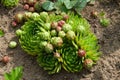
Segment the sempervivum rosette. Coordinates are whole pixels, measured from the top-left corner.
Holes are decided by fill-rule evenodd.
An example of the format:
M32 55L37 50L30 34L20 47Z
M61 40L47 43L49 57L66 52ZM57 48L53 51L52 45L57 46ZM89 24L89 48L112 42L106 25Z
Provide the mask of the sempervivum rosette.
M38 26L38 22L40 22L39 18L37 22L37 19L36 21L32 21L30 20L23 25L20 32L20 29L19 32L17 34L20 38L19 37L19 41L21 45L21 46L28 54L35 55L41 52L41 47L40 49L39 44L40 46L42 41L40 40L43 36L43 39L48 39L48 37L50 35L46 34L48 35L44 34L45 32L44 28L43 30L42 28L39 24ZM40 33L43 33L42 37L41 35L40 37ZM47 37L45 37L46 35Z
M9 8L17 5L19 1L20 0L1 0L1 3L5 6Z
M49 74L51 74L58 73L61 69L61 64L55 56L54 58L54 54L50 54L42 53L43 54L39 54L37 59L37 63L38 62L40 66L44 68L44 70L47 70Z
M82 68L83 64L82 66L82 58L79 57L77 53L77 49L73 47L64 47L63 51L62 49L62 54L63 62L62 66L66 71L71 72L79 72Z

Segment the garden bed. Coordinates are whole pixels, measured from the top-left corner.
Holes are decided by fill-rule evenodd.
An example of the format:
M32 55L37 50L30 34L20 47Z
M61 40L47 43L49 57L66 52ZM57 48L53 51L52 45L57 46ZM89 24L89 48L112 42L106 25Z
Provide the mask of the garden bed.
M4 55L9 55L10 57L10 62L6 64L0 62L0 80L2 80L4 73L11 71L11 69L17 66L23 66L24 68L23 78L26 80L119 80L120 78L120 1L118 0L103 0L100 2L101 1L96 1L96 4L93 6L88 6L83 10L81 14L88 20L91 25L91 30L94 32L98 39L99 40L100 50L103 54L102 54L100 59L97 63L97 64L92 67L92 69L88 70L82 70L81 72L77 73L69 73L63 70L60 73L52 75L48 75L47 71L44 71L37 63L35 58L25 53L21 48L19 44L18 45L15 49L11 49L8 47L8 43L13 40L18 42L18 37L16 37L15 32L16 30L20 28L21 27L17 27L15 28L11 26L11 22L13 19L14 14L20 11L24 11L23 10L21 2L22 3L21 1L18 6L11 9L5 9L1 4L0 7L0 27L3 31L4 29L5 35L2 37L0 37L0 58L1 60ZM99 13L104 10L110 20L111 23L110 24L108 27L104 27L100 25L99 20L98 18L93 19L90 15L92 11L96 11Z

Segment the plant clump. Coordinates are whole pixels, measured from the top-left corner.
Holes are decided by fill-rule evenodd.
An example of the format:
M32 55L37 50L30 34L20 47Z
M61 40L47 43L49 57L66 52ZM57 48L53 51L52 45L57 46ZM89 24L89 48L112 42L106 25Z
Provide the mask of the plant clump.
M45 12L42 12L38 15L37 13L37 17L34 17L30 16L26 18L28 18L24 25L19 29L16 31L16 33L19 38L19 40L20 44L24 51L31 55L37 56L37 61L40 66L44 68L44 70L47 70L49 74L52 74L60 72L60 71L63 67L66 71L71 72L78 72L85 67L85 68L89 68L93 66L99 58L100 55L99 48L96 36L91 32L89 23L83 18L79 16L72 13L65 14L65 16L61 15L62 14L57 15L53 13L49 14ZM32 12L31 16L33 14Z
M14 7L14 6L18 5L19 0L1 0L2 5L8 8Z

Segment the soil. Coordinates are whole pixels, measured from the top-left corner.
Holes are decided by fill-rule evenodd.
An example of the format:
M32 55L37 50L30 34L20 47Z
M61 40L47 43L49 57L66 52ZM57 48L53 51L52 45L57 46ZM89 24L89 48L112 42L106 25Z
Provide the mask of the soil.
M17 66L23 66L24 68L24 72L23 76L24 80L120 80L120 0L100 0L98 1L96 0L96 4L93 6L87 6L82 12L83 17L84 17L88 20L91 25L91 30L94 32L98 39L99 40L100 50L102 53L101 57L97 63L97 64L92 67L92 69L88 70L82 70L81 72L77 73L69 73L63 70L60 73L52 75L48 75L46 71L43 70L37 63L35 58L27 54L21 49L19 44L18 39L15 34L15 32L19 27L15 28L11 27L11 22L13 19L14 14L23 10L21 2L20 1L19 5L14 8L10 9L7 9L0 5L0 27L5 33L4 37L0 37L0 58L1 60L3 56L8 55L10 56L10 62L6 64L0 62L0 80L4 79L3 78L4 73L8 72L13 68ZM105 11L107 15L106 15L110 20L111 23L110 24L108 27L104 27L100 25L99 20L98 18L95 19L89 16L91 11L97 11L99 14L101 11ZM12 40L16 41L18 42L18 46L14 49L10 49L8 46L8 43Z

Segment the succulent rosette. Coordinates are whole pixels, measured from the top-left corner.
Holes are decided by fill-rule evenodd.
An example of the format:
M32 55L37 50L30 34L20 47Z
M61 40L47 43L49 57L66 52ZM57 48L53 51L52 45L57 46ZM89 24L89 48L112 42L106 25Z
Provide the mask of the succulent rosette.
M62 49L62 54L63 62L62 66L66 71L71 72L79 72L82 68L83 67L82 62L82 58L79 57L77 53L77 49L76 49L73 47L68 47L68 45L65 49L65 46L63 50Z
M4 6L10 8L17 5L19 1L20 0L1 0L1 2L3 5Z
M39 64L41 66L45 69L43 70L47 70L49 74L51 74L58 73L61 69L61 63L57 60L58 59L54 57L54 54L48 54L42 53L38 55L37 60L37 61Z
M68 13L67 16L70 18L66 18L64 21L64 16L59 14L60 15L57 15L53 13L49 14L45 12L42 12L38 15L37 13L37 17L33 17L34 16L32 12L32 16L33 15L29 20L27 17L27 22L15 33L19 36L19 40L20 44L24 51L31 55L36 55L37 57L37 61L41 67L48 71L49 75L50 74L58 73L61 69L63 67L66 71L71 72L79 72L81 69L86 68L91 68L96 62L99 58L100 55L99 48L96 36L91 32L89 23L83 18L79 16L72 13Z
M19 37L19 41L21 45L21 46L28 54L35 55L41 52L41 49L39 45L41 45L41 40L42 42L41 37L44 41L45 40L49 39L49 33L44 30L38 22L41 22L42 24L41 20L38 19L38 21L36 20L34 21L30 20L23 25L21 29L21 33L18 34L20 38ZM40 34L41 32L41 36Z

